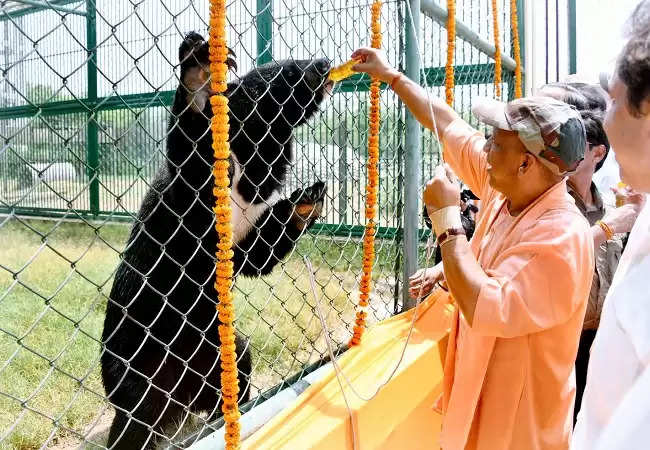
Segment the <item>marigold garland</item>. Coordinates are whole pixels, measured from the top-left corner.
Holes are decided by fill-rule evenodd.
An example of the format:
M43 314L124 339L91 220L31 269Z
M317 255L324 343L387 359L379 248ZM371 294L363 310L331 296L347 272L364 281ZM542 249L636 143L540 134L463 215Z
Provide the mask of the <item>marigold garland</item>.
M225 437L226 449L238 449L240 445L240 431L238 403L239 388L234 326L233 322L235 318L232 290L232 278L234 273L232 242L233 237L231 220L232 214L230 201L229 176L228 172L230 151L228 139L229 135L228 99L224 94L227 88L226 78L228 69L226 62L228 51L226 40L226 0L210 0L210 37L209 42L211 89L218 93L210 98L213 114L211 125L213 140L212 146L215 160L213 168L215 205L213 209L216 217L215 228L218 234L216 273L216 280L214 286L218 294L219 302L217 307L220 324L218 328L220 343L222 407L225 423Z
M495 92L495 96L500 99L501 95L502 71L502 61L500 43L500 33L498 19L498 11L497 0L492 0L493 29L494 34L495 56L494 54L495 64L495 73L494 78Z
M447 59L445 69L445 85L446 101L449 106L453 106L454 96L454 60L456 35L455 12L456 9L455 0L447 0L447 9L448 13L447 24Z
M512 39L514 58L516 63L515 72L515 86L514 91L515 98L521 98L523 94L522 89L522 71L521 56L519 36L517 8L516 0L511 0L511 6L510 10L511 16L511 29Z
M375 244L376 225L375 221L379 179L378 165L379 157L380 93L380 81L373 77L370 88L370 101L367 176L366 197L366 208L365 213L366 223L363 246L363 269L359 288L360 292L359 305L353 330L353 335L350 342L350 346L355 346L361 344L361 338L365 329L365 320L367 316L365 309L368 305L370 294L372 278L372 272L375 256L374 242ZM381 13L382 1L375 0L371 8L371 46L377 49L381 48L382 36L380 17Z

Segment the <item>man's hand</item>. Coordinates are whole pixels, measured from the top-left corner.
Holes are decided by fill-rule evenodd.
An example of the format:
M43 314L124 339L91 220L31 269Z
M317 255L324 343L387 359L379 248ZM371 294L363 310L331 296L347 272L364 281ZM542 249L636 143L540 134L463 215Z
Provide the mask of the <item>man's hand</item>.
M433 289L436 283L444 279L444 274L439 265L431 268L422 268L415 272L409 279L409 294L411 298L415 299L427 296Z
M449 124L460 117L453 109L449 107L443 99L435 98L430 98L424 88L404 75L399 77L399 81L390 86L422 125L436 133L443 133ZM383 53L378 50L370 48L361 48L352 53L351 57L362 61L354 66L353 70L366 73L388 84L392 83L400 73L388 64Z
M616 195L625 198L625 204L608 212L602 221L608 225L615 234L630 232L640 212L645 204L646 198L644 194L637 193L629 188L620 189L616 188L612 188Z
M372 77L374 77L386 83L390 83L399 72L388 64L383 53L376 49L370 48L361 48L352 53L351 58L356 59L360 59L362 62L353 66L353 70L367 73Z
M423 201L427 208L429 215L438 210L450 206L458 206L460 203L460 186L456 176L446 164L437 166L434 177L426 184L423 195Z

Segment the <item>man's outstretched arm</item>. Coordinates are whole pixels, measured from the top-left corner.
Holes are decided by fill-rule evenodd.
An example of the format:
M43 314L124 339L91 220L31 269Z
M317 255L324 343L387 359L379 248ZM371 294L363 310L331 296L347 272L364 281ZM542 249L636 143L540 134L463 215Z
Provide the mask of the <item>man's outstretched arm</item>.
M352 53L352 58L357 58L364 61L354 66L354 70L367 73L386 83L391 84L394 91L423 126L438 133L438 139L442 138L441 134L452 122L461 117L441 99L433 97L429 98L426 91L418 84L388 65L380 51L370 48L362 48Z
M483 197L487 188L486 155L484 151L485 139L483 135L468 124L450 107L443 100L428 96L426 91L420 86L389 66L382 53L375 49L363 48L353 52L352 57L364 61L354 66L354 70L365 72L379 79L392 85L394 90L420 123L424 126L436 132L440 141L444 147L444 158L454 171L479 197Z

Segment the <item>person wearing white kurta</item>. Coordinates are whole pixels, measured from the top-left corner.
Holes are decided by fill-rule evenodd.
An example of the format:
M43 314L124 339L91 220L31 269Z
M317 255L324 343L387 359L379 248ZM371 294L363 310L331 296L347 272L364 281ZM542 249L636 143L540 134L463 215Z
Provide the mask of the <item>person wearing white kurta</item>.
M650 206L647 202L634 226L605 301L599 328L591 350L586 386L571 445L572 450L623 450L650 449ZM621 180L639 192L650 193L650 0L642 0L626 25L629 39L618 58L616 72L611 80L601 76L601 83L610 96L604 127L612 147L616 149L616 159L620 167ZM644 200L643 195L635 195L635 199L620 208L641 208Z
M646 203L632 231L605 303L599 329L592 348L586 389L574 434L572 448L581 450L650 449L650 204Z

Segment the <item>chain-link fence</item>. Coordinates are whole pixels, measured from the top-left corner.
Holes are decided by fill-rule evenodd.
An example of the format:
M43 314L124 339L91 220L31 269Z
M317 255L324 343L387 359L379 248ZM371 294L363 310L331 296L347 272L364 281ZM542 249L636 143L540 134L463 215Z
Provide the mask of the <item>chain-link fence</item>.
M191 31L207 36L207 0L73 0L1 1L0 18L2 78L0 82L0 399L0 448L75 447L81 445L127 448L176 441L217 418L219 394L215 305L212 213L208 113L200 107L203 92L202 42ZM370 4L364 1L236 0L229 5L228 39L238 66L231 74L231 142L236 159L233 174L233 203L240 228L235 259L240 274L235 283L242 395L246 411L324 362L326 350L301 256L307 255L314 264L333 340L343 348L351 335L362 258L368 78L358 75L332 87L326 81L328 62L344 62L355 48L369 43ZM438 162L438 146L429 132L424 134L417 150L422 156L419 178L405 172L406 111L391 90L383 89L382 104L378 248L369 321L374 323L401 310L404 258L403 234L405 186L420 186ZM411 11L408 1L388 0L382 8L384 47L389 61L404 72L410 63L404 50L413 15L419 16L422 83L430 87L432 95L442 96L447 37L432 1L422 1L422 11ZM494 60L474 41L458 38L456 50L456 108L468 118L471 99L478 95L494 96ZM492 41L491 0L457 0L458 17L484 44ZM510 54L509 0L499 0L503 53ZM512 87L512 72L504 69L504 98Z

